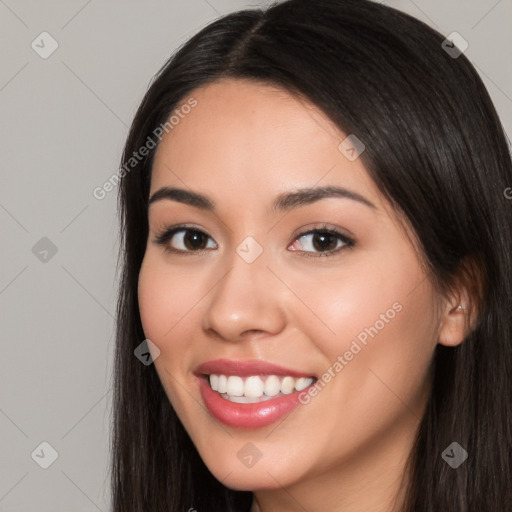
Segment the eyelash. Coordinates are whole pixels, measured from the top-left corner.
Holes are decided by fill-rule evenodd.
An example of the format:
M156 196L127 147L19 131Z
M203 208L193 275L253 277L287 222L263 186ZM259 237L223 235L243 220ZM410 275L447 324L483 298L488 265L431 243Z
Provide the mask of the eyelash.
M344 250L350 249L355 246L355 241L351 239L339 232L325 225L323 225L298 234L294 240L295 241L307 235L316 234L327 234L332 235L343 242L342 246L332 250L320 252L304 251L297 250L291 252L296 252L303 253L305 257L325 257L332 256ZM184 250L171 248L168 244L169 240L177 233L184 231L198 233L206 237L211 239L211 237L201 230L196 228L184 225L178 225L164 230L156 236L154 243L164 247L165 252L184 256L191 253L198 253L212 249Z

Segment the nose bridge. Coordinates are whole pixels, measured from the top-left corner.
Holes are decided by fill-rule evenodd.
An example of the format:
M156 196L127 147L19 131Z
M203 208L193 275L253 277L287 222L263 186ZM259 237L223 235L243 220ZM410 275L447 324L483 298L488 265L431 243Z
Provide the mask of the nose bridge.
M238 340L245 333L249 331L260 331L275 334L284 328L285 320L284 306L279 297L279 284L267 267L268 257L262 246L251 237L246 237L224 261L222 277L214 286L209 295L208 307L203 317L203 329L215 332L225 340Z

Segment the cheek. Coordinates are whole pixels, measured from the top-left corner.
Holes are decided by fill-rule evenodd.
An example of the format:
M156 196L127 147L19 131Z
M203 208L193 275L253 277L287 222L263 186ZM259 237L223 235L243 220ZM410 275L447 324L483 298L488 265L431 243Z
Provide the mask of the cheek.
M171 271L162 259L148 251L143 261L139 275L138 288L138 296L140 315L145 336L153 342L161 352L154 362L155 367L167 395L174 408L182 418L187 416L187 411L196 404L190 404L188 392L183 397L182 386L175 384L182 381L182 368L190 366L192 353L190 349L192 345L193 333L190 326L197 325L198 320L195 314L194 306L200 300L200 292L204 293L200 286L193 282L193 272L181 273L175 269Z
M412 401L425 383L426 374L436 343L436 319L432 289L413 252L390 255L389 259L381 255L378 262L358 260L358 267L344 268L332 279L319 280L312 276L301 281L299 295L306 297L310 313L295 316L302 323L302 328L327 360L326 372L330 368L331 374L344 374L344 378L335 379L334 387L347 398L357 387L357 395L360 399L364 396L373 403L371 396L392 397L394 392L399 396L410 396Z
M380 264L359 261L362 267L342 270L331 280L311 276L295 283L297 295L305 297L311 311L304 313L304 307L298 305L294 317L300 328L323 355L325 366L318 393L311 397L311 407L322 420L322 429L330 444L321 448L334 455L325 457L325 464L335 463L336 458L348 455L370 441L389 432L392 424L411 425L421 414L428 387L427 374L435 343L435 311L433 307L433 291L413 255L408 258L391 258L391 262L386 262L381 258Z
M140 314L143 327L146 336L157 344L162 351L171 339L178 341L181 337L177 337L176 333L186 328L187 322L194 305L199 301L201 289L194 282L194 272L181 273L175 271L171 273L168 266L150 253L144 258L139 275L138 288L138 297Z
M400 316L412 297L407 295L411 288L410 283L421 280L420 270L413 264L399 268L391 257L389 264L377 263L369 258L358 258L346 263L342 262L338 269L331 269L322 276L317 273L304 274L293 283L293 288L300 297L304 297L310 313L295 316L302 322L304 330L309 333L310 339L315 340L326 354L334 355L348 349L353 339L358 339L363 343L370 336L368 330L374 332L375 327L379 332L387 330L389 324Z

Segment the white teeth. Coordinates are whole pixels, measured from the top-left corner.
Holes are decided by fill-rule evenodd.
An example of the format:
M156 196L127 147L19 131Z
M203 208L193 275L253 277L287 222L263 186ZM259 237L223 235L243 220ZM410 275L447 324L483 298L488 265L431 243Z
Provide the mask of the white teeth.
M224 375L219 375L218 378L218 387L216 391L217 391L220 393L226 393L227 391L227 377Z
M282 382L281 385L281 392L284 394L289 394L293 392L294 390L295 384L295 380L293 377L287 376L285 377L284 377Z
M291 376L279 377L275 375L270 375L263 379L259 376L249 376L247 377L219 375L213 374L209 376L209 382L212 389L222 395L227 395L225 398L238 403L252 403L267 400L278 395L287 395L296 391L300 391L306 388L312 384L314 379L302 377L297 379Z
M298 378L296 381L295 385L295 389L298 391L300 391L306 388L312 383L312 379L308 378Z
M232 397L228 395L226 395L227 399L232 402L239 403L255 403L271 399L273 397L267 397L264 395L260 398L242 396L240 397Z
M218 387L219 377L218 375L212 375L214 374L210 375L210 384L211 388L215 391L218 391Z
M257 398L262 397L264 389L264 385L262 379L258 376L251 376L246 379L244 386L244 393L243 393L246 397Z
M242 378L238 376L229 376L227 379L227 388L226 393L231 396L240 396L244 395L244 382Z
M280 391L280 381L278 377L274 375L272 375L268 377L267 378L264 385L264 391L265 395L269 396L273 396L277 395Z

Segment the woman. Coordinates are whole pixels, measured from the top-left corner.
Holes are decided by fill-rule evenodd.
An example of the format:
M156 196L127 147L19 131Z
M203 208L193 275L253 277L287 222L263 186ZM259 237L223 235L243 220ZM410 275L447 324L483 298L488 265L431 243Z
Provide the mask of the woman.
M118 309L113 438L113 507L115 511L392 511L413 512L509 510L512 506L511 291L512 215L507 193L512 182L512 166L505 135L487 92L470 62L438 33L398 10L364 0L288 0L265 10L247 10L221 17L192 38L166 63L148 89L132 125L122 160L120 195L123 270Z

